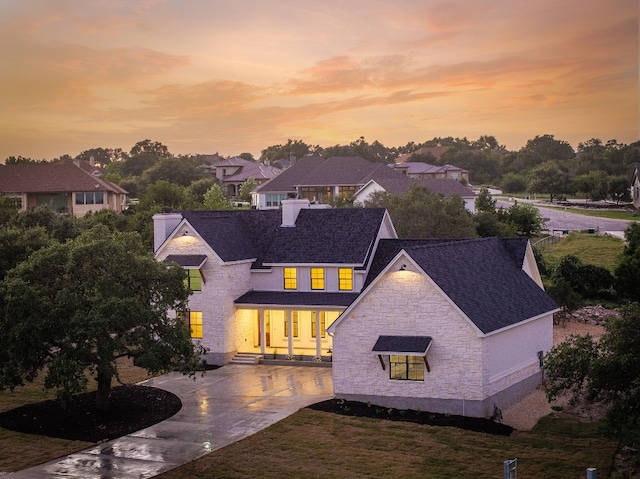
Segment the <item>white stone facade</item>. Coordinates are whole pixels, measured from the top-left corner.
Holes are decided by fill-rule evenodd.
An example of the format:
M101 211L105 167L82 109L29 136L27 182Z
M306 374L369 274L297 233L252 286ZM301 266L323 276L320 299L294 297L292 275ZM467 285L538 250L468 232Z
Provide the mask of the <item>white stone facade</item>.
M365 401L388 407L407 408L483 417L493 413L493 404L504 407L539 383L542 376L536 351L548 351L552 343L551 315L486 337L442 294L432 281L419 272L398 271L399 267L390 267L388 273L374 284L336 327L334 342L333 372L335 397ZM417 336L431 336L432 343L427 355L430 371L424 370L424 381L390 380L388 356L382 356L387 370L382 369L379 358L371 349L380 335Z

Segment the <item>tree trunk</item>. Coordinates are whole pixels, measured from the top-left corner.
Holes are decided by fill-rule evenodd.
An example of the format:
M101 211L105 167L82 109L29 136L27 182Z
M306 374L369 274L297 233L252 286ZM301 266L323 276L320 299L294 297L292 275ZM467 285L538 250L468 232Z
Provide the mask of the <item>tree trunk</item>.
M106 372L103 367L98 366L98 376L97 380L98 384L96 395L96 401L95 405L98 410L105 410L109 409L109 397L110 393L111 385L112 374Z

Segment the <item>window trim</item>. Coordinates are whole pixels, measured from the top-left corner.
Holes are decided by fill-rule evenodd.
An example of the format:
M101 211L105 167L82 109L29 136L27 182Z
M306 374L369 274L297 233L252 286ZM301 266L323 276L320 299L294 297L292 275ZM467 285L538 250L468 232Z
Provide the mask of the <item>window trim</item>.
M338 287L339 291L353 291L353 268L338 268ZM348 278L343 277L342 272L348 272L349 276ZM343 287L348 281L349 288Z
M425 362L420 356L396 354L397 355L389 355L389 377L391 380L412 381L425 381ZM398 374L399 371L402 374Z
M297 281L297 267L283 267L283 288L286 290L298 290Z
M310 267L310 280L311 290L325 290L325 268L319 267Z

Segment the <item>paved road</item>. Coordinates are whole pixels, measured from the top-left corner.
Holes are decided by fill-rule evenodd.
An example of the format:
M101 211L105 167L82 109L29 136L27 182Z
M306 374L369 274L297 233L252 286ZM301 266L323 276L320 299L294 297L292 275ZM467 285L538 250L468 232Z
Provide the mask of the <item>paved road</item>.
M620 237L631 222L629 221L595 217L577 214L553 208L546 208L538 204L531 203L539 209L545 221L546 227L550 230L583 230L594 229L602 233L607 232ZM496 206L508 208L514 204L511 202L498 200Z

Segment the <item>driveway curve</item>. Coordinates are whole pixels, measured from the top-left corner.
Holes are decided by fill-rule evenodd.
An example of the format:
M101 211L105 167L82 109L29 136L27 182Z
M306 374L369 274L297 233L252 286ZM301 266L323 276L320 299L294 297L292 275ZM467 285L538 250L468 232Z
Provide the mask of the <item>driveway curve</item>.
M103 443L71 455L6 476L23 479L97 479L117 477L121 479L145 479L158 475L253 434L283 419L308 405L333 397L332 371L330 367L281 366L261 365L253 366L229 365L207 372L203 377L189 378L174 372L141 383L167 390L179 396L184 406L177 414L167 420L127 436Z

